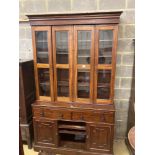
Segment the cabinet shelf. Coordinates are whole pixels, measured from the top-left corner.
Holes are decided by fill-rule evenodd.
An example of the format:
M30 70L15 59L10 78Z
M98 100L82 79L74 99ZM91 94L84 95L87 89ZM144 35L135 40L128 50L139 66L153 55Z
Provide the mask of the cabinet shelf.
M58 81L58 86L69 86L69 82L67 81Z
M37 54L48 54L48 51L37 51Z
M46 40L37 40L36 43L48 43L48 41Z
M82 131L78 131L68 130L59 130L59 133L63 133L66 134L64 133L68 134L79 135L86 135L86 132Z
M64 55L68 55L70 53L62 52L58 52L55 54Z
M85 132L86 128L85 126L81 126L71 125L59 125L59 127L57 128L62 129L71 129L80 130L84 130Z
M110 86L110 84L108 83L105 84L104 82L104 84L100 83L96 86L99 88L99 87L103 87L107 88L105 87L109 88Z
M91 40L78 40L78 42L91 42Z
M78 82L78 86L81 87L89 87L90 85L91 84L87 82L87 83L82 82Z
M90 55L78 55L79 59L81 57L90 57Z
M108 42L113 42L113 40L98 40L101 42L105 42L103 41Z

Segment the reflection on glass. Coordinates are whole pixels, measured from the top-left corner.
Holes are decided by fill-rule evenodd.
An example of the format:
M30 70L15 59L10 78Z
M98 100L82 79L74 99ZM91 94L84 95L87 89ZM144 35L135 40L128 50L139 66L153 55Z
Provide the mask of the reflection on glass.
M49 73L49 69L43 68L39 68L38 71L39 86L40 97L41 96L50 96L50 82Z
M97 98L100 99L109 99L110 95L110 89L111 75L111 70L98 70L98 74L97 87Z
M98 63L101 64L111 64L112 58L112 54L113 34L112 30L100 30L99 33L99 56L98 60L99 58Z
M90 64L90 59L91 43L91 31L78 31L78 52L77 50L78 54L77 54L78 56L78 64Z
M59 64L68 64L68 32L66 31L62 31L60 32L56 32L56 63Z
M37 31L35 32L36 42L36 47L37 59L37 63L48 63L48 44L47 35L47 31Z
M69 70L67 69L57 69L57 96L66 97L70 96L69 95Z
M89 98L90 86L90 71L88 70L78 70L77 81L78 85L77 83L77 89L78 93L77 94L78 98Z

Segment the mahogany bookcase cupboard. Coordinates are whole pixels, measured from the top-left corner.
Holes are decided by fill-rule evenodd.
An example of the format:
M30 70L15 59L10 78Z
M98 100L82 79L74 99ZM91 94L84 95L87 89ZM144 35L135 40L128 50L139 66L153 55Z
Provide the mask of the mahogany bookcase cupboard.
M122 12L101 12L99 13L87 13L65 14L50 14L28 15L29 20L32 27L32 37L34 56L34 68L35 72L36 94L37 99L33 105L34 142L34 149L40 153L38 154L55 154L57 153L67 155L94 155L113 154L114 121L115 110L113 102L114 92L115 67L116 61L117 36L118 30L119 19Z

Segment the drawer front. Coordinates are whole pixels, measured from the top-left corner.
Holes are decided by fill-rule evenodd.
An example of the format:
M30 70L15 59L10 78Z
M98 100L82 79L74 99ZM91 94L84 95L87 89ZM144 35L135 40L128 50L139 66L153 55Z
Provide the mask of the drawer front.
M42 117L52 119L73 120L80 121L93 122L97 122L108 123L113 124L114 122L114 112L110 112L96 111L78 111L62 110L46 108L40 108L36 107L38 108L33 108L33 116L37 118Z
M83 113L84 119L85 121L92 122L99 122L100 120L100 114L99 113L91 112L86 112L88 113Z
M71 112L69 111L65 111L57 110L59 111L54 111L54 115L55 119L62 119L71 120Z
M73 110L72 115L72 120L89 121L87 122L99 122L100 120L100 113L88 112L74 112Z
M113 125L114 121L114 113L112 112L105 112L101 114L101 120L99 121L107 123L112 123Z
M83 115L83 113L81 112L74 112L73 110L72 115L72 120L79 120L83 121L84 120Z
M59 110L55 109L41 108L34 108L33 111L34 117L43 117L51 119L63 119L70 120L71 118L71 112L69 111Z
M43 108L33 108L33 116L38 118L39 117L44 117L44 112Z

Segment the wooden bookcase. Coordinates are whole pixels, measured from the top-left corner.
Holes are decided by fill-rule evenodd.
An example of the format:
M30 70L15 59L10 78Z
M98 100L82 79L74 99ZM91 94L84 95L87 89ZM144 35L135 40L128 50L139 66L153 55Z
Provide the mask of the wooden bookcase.
M32 37L34 56L34 68L35 72L36 94L37 99L33 105L34 138L34 149L41 152L38 154L56 154L56 153L68 155L72 155L76 154L81 155L86 155L113 154L114 121L115 111L113 100L114 94L115 67L116 63L116 58L117 38L119 19L122 12L102 12L98 13L88 13L66 14L54 14L28 15L29 20L32 27Z

